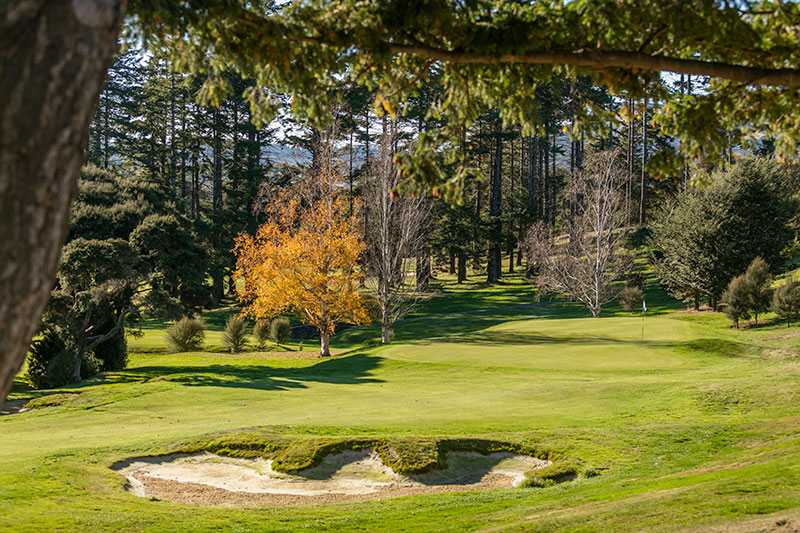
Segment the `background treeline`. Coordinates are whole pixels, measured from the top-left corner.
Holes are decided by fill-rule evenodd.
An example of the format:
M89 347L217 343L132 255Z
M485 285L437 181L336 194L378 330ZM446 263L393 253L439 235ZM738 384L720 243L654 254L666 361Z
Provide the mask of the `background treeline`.
M419 81L417 94L394 115L375 108L376 96L363 88L341 89L341 103L329 126L319 128L291 119L291 103L274 94L284 107L277 120L259 127L243 94L255 84L232 73L225 74L233 94L214 107L197 104L204 79L173 72L163 58L130 51L117 56L100 97L86 152L88 165L83 174L56 287L44 321L45 336L51 347L41 367L42 383L63 381L51 367L80 380L81 365L86 373L125 365L124 323L146 315L174 319L216 306L233 291L234 238L242 232L253 233L266 220L261 206L266 191L290 187L330 157L336 158L351 211L368 230L370 209L360 209L386 138L394 144L390 152L413 149L419 137L448 118L432 113L443 90L436 74ZM536 266L525 261L525 236L534 223L545 224L555 236L563 231L583 200L571 192L588 153L615 150L621 160L621 197L632 247L652 243L652 260L670 292L698 304L704 298L715 307L732 277L740 275L755 256L765 257L774 273L790 259L797 205L792 201L799 184L792 166L773 161L754 163L731 174L737 148L729 145L722 162L685 168L675 176L649 176L647 163L652 154L670 153L680 141L653 129L648 119L659 105L657 101L612 98L603 87L592 86L586 79L557 78L537 85L528 113L538 125L535 135L523 135L518 127L504 127L497 108L487 109L462 134L472 172L462 187L462 202L449 205L432 194L414 259L417 291L426 291L437 269L455 275L460 283L472 275L493 284L518 268L532 275ZM626 127L589 135L576 127L576 111L587 108L627 117ZM682 76L665 82L671 91L690 92L703 86L704 80ZM759 155L769 156L771 143L766 140ZM689 227L706 233L686 236ZM59 366L48 363L59 356Z

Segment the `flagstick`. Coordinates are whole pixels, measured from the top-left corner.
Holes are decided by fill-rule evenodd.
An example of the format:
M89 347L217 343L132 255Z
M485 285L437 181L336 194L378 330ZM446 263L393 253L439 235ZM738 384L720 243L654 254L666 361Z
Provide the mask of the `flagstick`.
M641 338L643 341L644 325L644 319L646 308L646 303L644 299L643 300L642 315L641 334Z

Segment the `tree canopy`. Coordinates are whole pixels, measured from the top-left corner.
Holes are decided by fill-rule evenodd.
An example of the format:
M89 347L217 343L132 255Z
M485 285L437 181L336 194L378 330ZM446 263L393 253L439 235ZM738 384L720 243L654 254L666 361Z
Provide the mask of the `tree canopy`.
M470 168L457 133L485 108L499 104L504 122L522 124L527 133L542 127L536 87L556 75L587 76L621 98L653 98L663 102L652 119L658 127L681 138L680 153L689 158L718 156L732 134L740 142L755 141L756 133L775 137L779 154L795 154L800 116L795 109L800 83L800 34L794 29L800 19L800 5L784 0L717 2L697 0L667 4L656 0L594 0L533 2L420 0L402 1L315 0L283 3L197 0L171 4L149 0L132 0L130 33L152 46L171 48L179 68L209 73L201 97L216 103L230 88L221 71L231 64L257 82L245 95L257 111L253 117L263 120L276 110L274 90L290 95L294 112L315 120L325 120L342 87L357 83L376 90L374 106L378 112L400 113L435 69L441 72L445 91L429 112L449 119L442 128L425 133L414 153L401 156L407 190L431 188L455 199ZM622 123L631 109L617 113L590 105L577 110L572 130L605 131ZM710 77L706 90L687 94L669 90L657 82L661 71ZM653 158L650 166L662 172L676 172L681 160L666 150ZM444 151L459 170L447 179L432 159L433 147Z

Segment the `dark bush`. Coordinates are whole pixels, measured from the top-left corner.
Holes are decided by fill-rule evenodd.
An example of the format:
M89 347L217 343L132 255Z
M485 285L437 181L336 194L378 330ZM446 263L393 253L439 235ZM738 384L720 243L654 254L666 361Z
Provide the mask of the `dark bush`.
M57 334L47 329L40 339L34 342L31 347L27 357L27 376L33 388L38 389L46 388L50 386L46 380L46 374L51 362L61 353L66 353L66 347L64 343Z
M65 344L57 334L49 330L44 333L42 338L34 342L28 355L28 360L27 376L33 388L40 389L60 387L75 381L74 355L68 351ZM82 358L80 371L82 379L94 376L101 371L102 363L93 353L85 353Z
M280 344L289 340L291 333L291 325L289 320L284 318L277 318L272 320L270 327L270 336L274 342Z
M41 388L51 388L60 387L74 381L74 360L71 354L66 351L62 351L53 358L48 365L44 378L44 382L46 386Z
M172 326L166 329L166 336L167 342L171 350L175 352L199 351L202 347L205 336L205 323L202 319L183 317Z
M241 351L248 341L247 322L244 318L235 315L230 317L226 322L222 340L225 347L229 349L233 354Z
M640 247L646 245L652 233L652 231L649 227L645 226L641 226L628 234L628 240L631 247L635 248Z
M111 371L124 369L127 365L128 358L126 341L124 331L120 330L117 334L106 340L94 348L94 357L99 361L100 371Z

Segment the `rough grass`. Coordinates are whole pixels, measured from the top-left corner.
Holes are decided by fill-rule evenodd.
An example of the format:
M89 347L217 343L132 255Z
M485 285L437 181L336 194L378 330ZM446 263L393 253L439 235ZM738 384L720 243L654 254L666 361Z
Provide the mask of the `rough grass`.
M559 483L575 479L580 473L580 467L575 463L568 461L560 461L545 467L526 473L522 486L527 487L547 487Z
M38 409L66 405L77 399L79 395L72 393L58 393L56 394L50 394L32 399L24 406L31 409Z
M398 323L393 346L362 349L361 339L377 338L376 328L360 328L337 335L335 347L353 349L348 355L321 360L278 359L207 352L168 354L156 345L151 353L134 352L126 370L106 373L75 386L49 392L81 395L67 403L0 418L0 531L65 530L117 531L215 530L457 531L491 529L524 530L707 530L716 527L768 530L780 522L788 529L800 527L800 390L799 328L769 322L737 332L715 313L669 318L678 306L663 295L649 288L647 320L664 321L665 332L657 347L636 339L635 316L612 307L600 321L590 321L578 306L528 307ZM287 470L312 463L321 451L350 442L386 443L385 453L411 469L435 465L448 443L460 440L525 445L579 465L580 473L574 481L536 488L420 496L340 505L248 509L201 507L138 498L124 491L124 478L108 469L116 461L197 446L237 453L273 453ZM437 287L443 293L425 304L428 311L529 301L531 290L519 280L499 286L460 290L448 282ZM513 364L486 364L470 352L481 350L484 357L509 358L505 353L517 349ZM19 380L10 399L22 400L42 396ZM221 332L226 311L217 325L208 317L209 330ZM163 326L152 326L152 338L163 339ZM601 335L612 339L612 347L591 340ZM438 347L422 356L413 355L430 344ZM526 341L514 344L505 335L521 335ZM533 334L545 337L534 344L526 339ZM677 336L667 332L674 321Z

